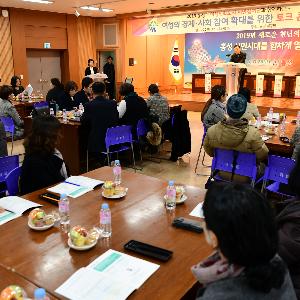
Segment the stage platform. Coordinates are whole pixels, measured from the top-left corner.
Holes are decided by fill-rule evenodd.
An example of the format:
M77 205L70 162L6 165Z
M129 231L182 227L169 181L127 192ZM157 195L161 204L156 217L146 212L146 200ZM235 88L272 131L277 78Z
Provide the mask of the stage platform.
M252 102L257 105L261 115L266 115L270 107L273 107L274 112L279 112L286 113L287 116L292 116L296 117L298 111L300 111L300 99L286 98L260 97L251 96ZM173 91L162 91L162 95L167 96L170 105L182 105L185 110L198 112L202 111L206 101L210 98L209 94L194 93L184 90L183 91L176 93ZM150 95L143 93L141 94L146 98Z

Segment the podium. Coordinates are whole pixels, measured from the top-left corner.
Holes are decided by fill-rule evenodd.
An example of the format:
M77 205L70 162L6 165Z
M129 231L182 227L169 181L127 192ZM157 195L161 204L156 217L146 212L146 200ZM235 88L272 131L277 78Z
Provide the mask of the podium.
M246 68L246 65L241 63L236 63L231 62L227 63L221 63L217 65L217 67L222 68L224 68L226 73L226 90L229 98L232 94L237 94L239 89L239 85L240 71L241 69Z
M90 75L88 77L92 78L94 82L104 82L104 80L108 78L106 74L102 73L98 73Z

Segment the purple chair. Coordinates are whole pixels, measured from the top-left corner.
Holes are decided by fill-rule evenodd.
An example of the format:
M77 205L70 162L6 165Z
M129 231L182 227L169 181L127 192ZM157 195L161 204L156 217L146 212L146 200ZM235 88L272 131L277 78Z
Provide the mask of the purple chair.
M211 178L213 178L217 181L227 181L217 175L217 171L222 171L230 173L234 172L235 175L238 175L248 177L251 179L251 185L254 186L256 181L257 170L256 159L256 155L253 153L246 153L232 150L220 149L215 149L215 151L211 169Z
M202 139L201 145L197 160L196 165L194 172L196 173L197 171L199 161L203 147L205 137L207 132L207 128L205 126L203 122L203 130L204 128ZM206 153L205 150L202 158L202 165L205 166L204 163L204 161Z
M12 145L11 152L11 156L13 152L13 147L15 127L13 119L10 117L0 117L1 121L3 124L6 132L10 134L11 138Z
M49 108L49 106L48 102L44 101L40 101L42 102L38 102L34 103L33 107L36 109L47 108Z
M18 167L19 167L19 156L17 155L12 156L0 157L0 182L1 184L5 184L7 175L14 169ZM1 192L5 192L7 190L5 189L3 190L1 190Z
M146 136L149 130L145 120L144 119L140 119L137 124L137 130L136 128L138 142L139 146L140 156L142 162L143 160L142 155L141 142L141 138Z
M18 195L19 193L19 179L21 171L21 167L18 167L14 169L6 176L6 183L8 194L11 196Z
M268 160L268 165L265 170L264 176L263 177L263 181L262 192L270 191L278 194L284 196L293 196L288 194L287 194L280 192L279 187L280 189L280 183L283 184L288 184L288 180L290 172L291 172L295 165L295 160L288 158L273 155L269 155ZM269 181L273 181L274 182L269 185L267 185Z
M124 126L120 126L112 127L107 129L105 141L107 151L102 153L107 155L108 165L109 167L110 163L110 154L115 153L117 153L129 150L130 150L131 147L133 162L134 168L136 171L135 160L135 159L133 147L133 141L132 137L131 126L122 125ZM111 146L115 146L115 147L112 151L110 148ZM130 146L129 146L125 144L130 144Z

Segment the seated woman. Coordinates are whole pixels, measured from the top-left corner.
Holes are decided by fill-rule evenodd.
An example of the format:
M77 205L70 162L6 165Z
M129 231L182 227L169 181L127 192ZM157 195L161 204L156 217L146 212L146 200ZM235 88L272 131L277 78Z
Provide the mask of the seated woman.
M78 89L78 88L77 84L73 81L68 81L65 85L64 93L62 95L58 100L57 104L58 104L60 110L66 109L66 111L71 111L75 105L74 98L75 95Z
M21 170L20 181L20 188L21 194L26 194L34 191L57 183L65 180L68 176L67 170L62 155L56 148L59 141L61 125L59 121L54 116L39 116L33 119L32 129L30 133L26 138L24 142L25 152L25 156Z
M169 120L170 116L169 107L168 103L167 98L162 96L159 92L159 88L156 84L152 84L148 87L148 91L150 95L147 102L147 106L149 110L149 115L152 120L158 123L161 128L162 124L168 120Z
M53 102L57 103L64 93L64 87L63 85L58 78L52 78L51 81L51 88L48 92L46 96L46 100L48 103Z
M12 103L13 97L13 88L7 85L3 85L0 89L0 116L3 117L10 117L13 119L15 127L15 131L14 136L18 138L23 136L24 132L23 125L24 125L23 121L20 117L15 107Z
M247 106L245 114L240 118L246 118L249 122L250 121L254 119L257 119L259 115L259 112L257 107L255 104L251 103L251 96L250 89L246 88L242 88L239 90L239 94L244 96L247 100Z
M201 120L207 129L212 126L225 119L226 107L224 103L226 100L226 91L224 86L217 85L212 88L211 93L211 98L207 101L203 110L201 114Z
M11 84L13 91L14 96L16 96L23 92L24 91L24 87L21 84L21 78L18 76L13 76L11 79Z
M300 126L298 126L295 131L290 141L290 143L294 148L292 158L295 159L297 158L298 154L300 154Z
M203 209L205 219L204 226L204 231L207 243L216 250L207 259L192 267L192 272L201 285L197 299L202 300L234 299L277 300L297 300L286 265L277 254L278 246L278 236L276 228L274 215L270 204L264 196L250 187L245 185L225 183L211 185L206 194Z
M286 200L287 203L290 202L281 212L276 218L278 226L279 234L279 254L286 264L290 272L292 281L295 289L296 294L298 299L300 299L300 259L299 255L300 251L300 201L300 152L296 161L296 165L290 174L288 182L289 189L295 194L295 197L289 200Z

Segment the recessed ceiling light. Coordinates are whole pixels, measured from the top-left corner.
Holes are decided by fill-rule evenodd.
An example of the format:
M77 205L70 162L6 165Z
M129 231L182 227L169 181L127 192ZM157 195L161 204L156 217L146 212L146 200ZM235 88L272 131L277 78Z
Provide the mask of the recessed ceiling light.
M92 6L84 6L80 7L81 9L94 11L107 12L111 12L114 10L112 9L104 8Z
M97 7L91 6L83 6L79 8L86 10L98 11L101 10Z
M103 12L113 12L113 9L103 8L99 9Z
M54 2L55 1L41 0L21 0L24 2L29 2L43 4L53 4Z

